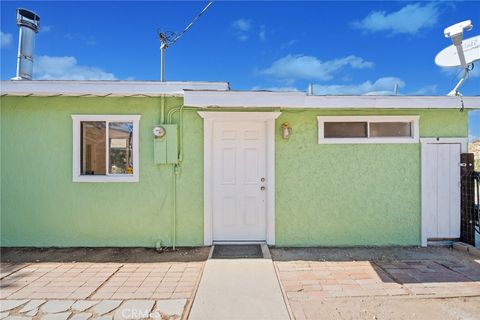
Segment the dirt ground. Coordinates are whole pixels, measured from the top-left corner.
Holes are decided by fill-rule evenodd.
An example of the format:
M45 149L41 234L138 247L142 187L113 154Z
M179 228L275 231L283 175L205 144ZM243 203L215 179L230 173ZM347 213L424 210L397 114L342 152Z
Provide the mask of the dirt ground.
M450 247L429 247L425 248L417 247L346 247L344 248L270 248L272 259L276 261L289 261L293 260L316 261L387 261L410 260L434 260L439 259L451 261L466 260L474 260L475 257L467 253L456 250Z
M340 319L379 320L383 319L396 320L411 320L415 319L424 320L475 320L480 319L480 297L464 297L460 298L429 299L417 298L408 299L394 298L389 299L383 298L342 298L319 301L315 304L303 302L304 319ZM303 318L297 317L298 320Z
M174 251L171 249L165 249L159 252L152 248L0 248L0 259L2 263L50 262L113 262L126 263L171 262L185 262L206 261L210 251L210 247L198 247L194 248L178 248Z

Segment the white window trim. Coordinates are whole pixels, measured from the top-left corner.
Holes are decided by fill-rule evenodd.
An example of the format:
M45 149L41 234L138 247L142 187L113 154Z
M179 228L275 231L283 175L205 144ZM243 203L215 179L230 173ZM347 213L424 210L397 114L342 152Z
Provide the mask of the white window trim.
M419 143L419 116L317 116L318 124L318 144L359 144L392 143ZM350 138L324 138L324 122L367 122L368 127L366 132L369 132L369 122L412 122L412 137L393 137L389 138L385 137Z
M73 167L72 165L73 171L72 181L75 182L139 182L139 125L140 115L72 115L73 125ZM80 124L83 121L95 121L118 122L133 122L133 174L113 175L108 174L108 165L107 167L107 175L81 175L80 154L80 135L81 131ZM108 132L107 134L107 142L108 140Z

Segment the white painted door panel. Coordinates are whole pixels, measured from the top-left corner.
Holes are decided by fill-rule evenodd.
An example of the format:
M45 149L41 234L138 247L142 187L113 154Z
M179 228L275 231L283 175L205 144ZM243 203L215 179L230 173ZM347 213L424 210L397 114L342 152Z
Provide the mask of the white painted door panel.
M460 169L459 165L461 144L426 144L422 147L426 149L422 160L423 180L422 188L424 204L427 239L444 238L460 238Z
M213 124L213 161L212 165L213 175L213 241L266 241L266 215L265 196L266 192L261 188L266 185L265 179L266 175L266 123L251 121L220 121Z

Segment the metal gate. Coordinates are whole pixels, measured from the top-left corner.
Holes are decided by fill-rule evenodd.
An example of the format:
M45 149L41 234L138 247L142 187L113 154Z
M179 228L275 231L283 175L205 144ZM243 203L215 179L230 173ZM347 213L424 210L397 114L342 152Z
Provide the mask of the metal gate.
M480 215L479 194L480 190L479 186L480 180L480 172L475 172L474 167L474 153L463 153L461 156L461 220L460 228L461 234L461 241L474 246L475 244L475 233L480 231L480 222L479 224Z

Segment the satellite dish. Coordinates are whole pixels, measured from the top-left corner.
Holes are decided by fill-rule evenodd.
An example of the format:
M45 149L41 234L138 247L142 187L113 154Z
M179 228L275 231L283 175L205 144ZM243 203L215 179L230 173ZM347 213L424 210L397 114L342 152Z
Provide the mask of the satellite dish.
M479 60L480 60L480 36L476 36L465 40L463 40L463 35L464 31L470 31L473 27L471 20L466 20L453 25L445 29L444 30L444 37L452 39L453 45L446 48L439 53L435 58L435 63L440 66L445 67L460 67L464 70L462 77L454 88L448 94L448 96L462 96L458 90L463 83L465 82L474 66L473 62Z
M452 45L439 52L435 58L435 62L438 66L443 67L461 67L462 65L455 45ZM470 64L480 59L480 35L463 40L462 45L463 50L466 64Z

